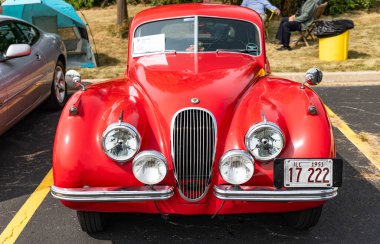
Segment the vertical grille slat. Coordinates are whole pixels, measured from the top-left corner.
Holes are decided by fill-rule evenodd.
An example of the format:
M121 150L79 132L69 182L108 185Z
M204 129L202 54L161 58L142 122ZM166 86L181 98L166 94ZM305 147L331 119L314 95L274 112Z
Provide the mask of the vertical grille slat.
M198 201L206 194L210 181L215 152L216 136L216 123L212 114L204 109L190 108L178 112L173 119L172 130L172 153L175 172L178 183L180 193L184 199L192 201Z

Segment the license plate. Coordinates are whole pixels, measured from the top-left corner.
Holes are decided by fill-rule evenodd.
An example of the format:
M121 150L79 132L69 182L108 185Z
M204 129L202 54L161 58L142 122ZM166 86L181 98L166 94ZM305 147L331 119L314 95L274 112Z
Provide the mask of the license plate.
M331 187L333 183L333 160L329 159L285 159L284 164L284 186L287 187Z

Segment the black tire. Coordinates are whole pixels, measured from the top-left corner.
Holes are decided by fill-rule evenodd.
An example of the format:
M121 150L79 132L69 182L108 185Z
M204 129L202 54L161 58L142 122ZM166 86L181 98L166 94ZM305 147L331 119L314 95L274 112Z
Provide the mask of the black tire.
M64 78L65 76L65 67L61 61L57 61L55 68L54 74L51 87L51 94L49 98L47 99L46 104L46 108L52 110L59 110L63 108L66 103L68 98L67 91L67 85Z
M96 212L91 212L77 211L77 214L80 225L83 231L87 232L88 233L94 233L103 231L105 224L104 215L103 217L102 213Z
M301 211L285 213L283 215L287 224L291 227L298 230L306 230L316 225L318 222L320 218L322 211L323 205L318 207Z

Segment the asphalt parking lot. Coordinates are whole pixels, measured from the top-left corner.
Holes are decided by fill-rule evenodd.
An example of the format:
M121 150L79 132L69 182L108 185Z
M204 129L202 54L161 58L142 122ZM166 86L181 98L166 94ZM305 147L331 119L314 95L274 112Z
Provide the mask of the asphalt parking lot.
M287 242L334 243L379 243L380 209L377 205L380 201L380 172L339 130L335 129L338 156L344 159L343 185L337 197L326 204L318 225L309 231L304 232L292 230L283 223L281 218L275 214L260 214L221 216L212 219L208 216L173 216L163 220L160 215L128 214L113 214L109 216L110 225L103 233L90 235L82 232L76 218L75 212L64 207L49 194L44 200L17 239L17 243L100 243L153 242L189 242L193 243L238 241L244 243L261 241L281 243ZM51 168L51 153L55 128L59 118L59 113L50 113L37 109L0 138L0 234L4 230L20 208ZM380 137L380 86L359 87L321 87L316 89L327 105L357 133L364 131Z

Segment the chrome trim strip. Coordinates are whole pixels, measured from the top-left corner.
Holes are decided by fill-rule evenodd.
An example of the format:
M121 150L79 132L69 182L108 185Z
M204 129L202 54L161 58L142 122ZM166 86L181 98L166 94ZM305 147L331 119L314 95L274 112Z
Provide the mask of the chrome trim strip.
M174 188L171 186L154 186L124 187L99 187L77 188L62 188L55 186L51 186L51 193L54 198L61 200L73 202L128 202L147 201L166 200L170 198L174 195Z
M218 199L225 200L252 201L277 202L295 202L299 201L303 202L312 201L322 201L331 199L337 196L338 192L338 187L328 188L311 188L293 189L289 189L279 190L273 187L242 186L220 185L218 186L214 186L214 194Z
M184 108L179 110L174 114L172 118L170 130L171 132L171 152L172 162L174 173L175 178L177 185L178 191L181 197L186 200L190 202L197 202L201 200L205 197L208 192L211 181L213 171L216 152L217 144L217 139L218 131L217 122L212 112L204 108L198 107L186 107ZM176 171L175 163L174 146L174 127L176 118L178 114L187 110L199 110L208 113L210 116L214 125L215 130L214 139L214 146L212 158L212 164L210 169L209 176L207 183L208 184L205 188L204 192L199 198L193 199L186 197L181 191L181 186L177 176L179 175ZM204 139L208 142L205 143L209 143L209 139L206 134ZM183 138L184 142L188 138ZM184 166L182 170L186 170ZM189 120L186 117L185 120ZM187 124L187 121L183 121L186 122ZM203 172L206 173L208 172Z
M198 23L198 16L196 15L193 17L195 18L194 21L194 45L193 43L194 47L194 53L198 53L198 32L199 28Z

